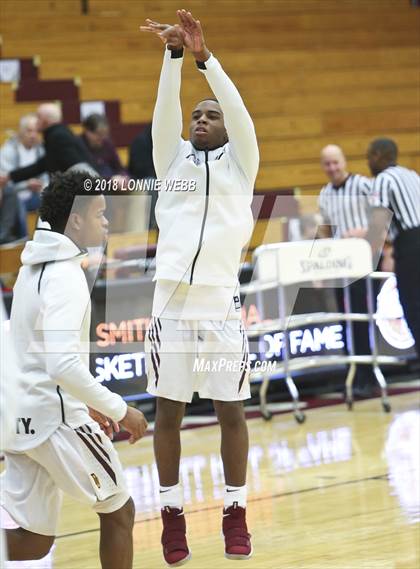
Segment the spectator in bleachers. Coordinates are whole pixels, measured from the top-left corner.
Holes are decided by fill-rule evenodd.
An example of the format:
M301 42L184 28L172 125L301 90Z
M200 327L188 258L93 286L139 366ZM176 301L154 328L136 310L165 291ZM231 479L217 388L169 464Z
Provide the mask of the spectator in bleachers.
M91 163L99 174L104 178L113 180L113 186L123 190L128 180L126 172L121 162L115 146L110 137L110 127L106 116L98 113L92 113L82 121L83 131L79 138L81 144L88 155ZM122 218L127 205L127 201L122 202L116 195L106 197L107 209L107 214L110 222L111 232L119 224L118 220Z
M151 134L152 124L148 123L145 128L141 131L131 143L130 148L128 170L131 177L137 179L145 179L156 178L152 152L153 147ZM158 228L155 216L155 209L158 196L158 192L153 191L149 192L150 201L149 228L154 229Z
M7 140L0 149L0 171L8 173L19 168L27 166L35 162L40 158L44 156L44 150L37 127L37 118L35 114L27 114L22 117L19 124L19 129L18 133ZM40 191L48 182L48 176L44 174L16 184L11 184L14 191L18 193L18 197L24 205L26 211L36 211L40 203Z
M25 237L27 233L25 216L21 214L23 207L16 193L10 185L4 188L0 188L0 245L12 242L20 238Z
M372 181L368 178L358 174L353 174L348 171L346 159L342 149L336 145L329 145L321 150L321 167L330 181L322 188L319 198L319 208L330 235L336 238L366 237L372 197ZM359 395L370 395L376 382L370 366L358 365L354 382L354 394ZM355 355L366 355L371 353L369 339L367 322L353 322L353 331ZM364 280L359 280L351 284L350 289L351 308L353 312L362 313L367 313L366 287ZM344 311L344 298L343 291L340 287L337 291L337 300L340 311Z
M83 132L80 139L85 150L90 155L91 161L98 173L105 178L110 178L116 176L124 176L125 172L114 144L110 138L110 132L108 120L104 115L94 113L85 118L82 123L83 127Z
M152 153L152 138L151 131L152 125L150 122L136 137L131 143L130 148L128 170L131 177L138 179L152 178L156 178Z
M0 187L11 181L15 183L30 179L45 173L64 172L70 169L75 170L82 170L94 175L98 173L90 162L90 157L80 140L62 121L62 114L59 104L47 103L40 105L37 111L37 130L43 133L45 155L30 165L16 169L6 174L0 174Z

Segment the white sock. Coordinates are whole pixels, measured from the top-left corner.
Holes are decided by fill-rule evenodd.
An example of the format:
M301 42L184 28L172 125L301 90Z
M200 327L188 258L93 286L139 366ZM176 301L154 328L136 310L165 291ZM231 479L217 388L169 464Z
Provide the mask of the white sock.
M183 505L183 495L181 486L178 482L178 484L171 486L165 487L160 485L160 493L159 491L161 507L162 509L167 506L174 508L182 509Z
M246 508L247 494L247 489L246 485L240 487L230 486L226 485L224 495L224 507L227 508L231 506L237 501L239 507Z

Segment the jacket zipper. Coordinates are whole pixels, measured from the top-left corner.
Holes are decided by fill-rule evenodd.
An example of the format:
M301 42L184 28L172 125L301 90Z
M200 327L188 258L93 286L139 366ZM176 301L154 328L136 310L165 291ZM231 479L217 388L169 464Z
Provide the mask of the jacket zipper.
M205 157L206 179L206 196L204 213L202 222L201 227L199 242L198 246L197 251L194 257L191 269L190 281L189 284L192 285L193 283L193 278L196 262L201 250L203 238L205 224L207 216L208 211L209 195L209 174L208 155L208 151L206 148L205 153Z
M62 395L60 389L60 388L57 384L56 389L57 393L59 397L60 401L61 412L62 422L65 423L65 418L64 403ZM37 288L38 288L38 295L40 292L41 282L45 269L47 262L44 262L41 270Z
M60 389L60 388L57 384L56 390L58 395L60 399L61 413L62 421L65 425L65 418L64 403L62 395Z

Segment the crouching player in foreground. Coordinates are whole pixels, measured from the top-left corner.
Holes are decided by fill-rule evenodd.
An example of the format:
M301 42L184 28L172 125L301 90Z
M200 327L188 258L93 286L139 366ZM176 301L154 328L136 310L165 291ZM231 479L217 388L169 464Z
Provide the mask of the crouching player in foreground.
M18 357L18 378L22 394L16 425L16 434L6 449L6 470L1 481L3 505L20 528L6 530L8 553L10 560L26 560L43 558L54 543L63 491L75 499L88 504L98 513L100 521L100 558L103 569L131 569L133 556L132 530L134 521L134 504L127 491L119 458L109 439L89 414L88 406L105 430L112 428L108 416L118 430L118 422L131 434L130 442L134 443L144 435L148 425L142 413L126 405L122 398L97 382L89 370L90 294L81 263L86 254L85 248L102 245L107 235L108 222L105 216L105 198L97 194L80 196L87 175L75 172L56 175L42 194L40 217L50 228L36 229L33 240L27 243L22 254L22 265L15 285L11 317L11 333Z
M238 275L242 250L252 234L253 222L251 207L254 184L258 169L259 155L254 126L240 95L218 61L207 49L199 21L183 10L178 12L180 25L168 26L148 20L143 30L158 34L166 45L152 127L154 165L159 179L194 181L195 192L160 191L156 212L159 231L156 264L156 286L154 295L152 319L148 334L148 392L157 396L154 447L159 476L163 527L162 542L165 560L170 565L181 565L191 557L187 543L182 491L179 482L180 448L180 430L186 403L191 401L194 391L202 397L212 399L221 429L221 450L225 479L224 509L222 526L225 542L225 555L230 559L245 559L251 556L252 548L246 522L246 477L248 450L248 435L243 403L250 395L248 376L248 343L241 322ZM182 139L182 115L180 103L181 72L184 47L188 48L217 99L205 99L198 103L192 112L189 141ZM205 372L195 370L195 360L206 359ZM217 364L223 360L230 364L221 370Z

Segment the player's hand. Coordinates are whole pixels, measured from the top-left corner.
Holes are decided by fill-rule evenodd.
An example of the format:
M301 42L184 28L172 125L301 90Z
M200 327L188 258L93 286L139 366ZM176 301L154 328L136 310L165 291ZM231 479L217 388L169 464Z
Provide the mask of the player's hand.
M394 272L395 270L395 264L393 254L393 250L392 246L385 244L382 254L382 258L380 266L380 270L382 271L389 272Z
M177 13L183 33L184 46L191 51L197 61L205 61L210 57L210 53L205 44L203 32L201 26L200 21L194 19L191 13L184 10L178 10Z
M90 417L96 422L98 423L102 431L112 440L114 432L119 432L120 430L119 424L113 421L101 413L91 408L88 408Z
M27 181L27 186L29 190L35 193L39 193L42 189L44 185L42 181L36 178L32 178Z
M182 28L178 24L174 25L165 24L161 24L150 19L146 19L147 26L140 26L140 30L144 32L154 33L156 35L160 38L162 42L166 44L170 49L183 49L184 39Z
M148 424L142 412L132 407L128 406L126 416L119 422L131 435L129 439L129 443L133 444L144 436L148 427Z

